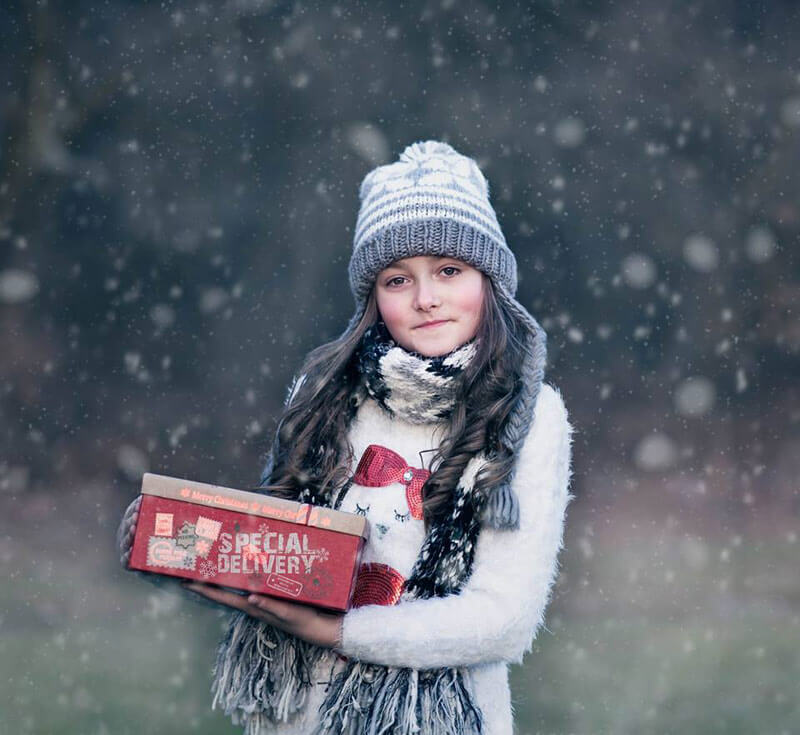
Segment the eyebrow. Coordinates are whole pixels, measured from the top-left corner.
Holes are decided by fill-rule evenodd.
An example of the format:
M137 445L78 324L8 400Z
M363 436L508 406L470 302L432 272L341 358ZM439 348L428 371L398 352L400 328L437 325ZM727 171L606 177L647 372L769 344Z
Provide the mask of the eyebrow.
M407 271L409 270L406 265L399 262L396 262L386 267L386 270L393 268L395 268ZM449 260L457 260L449 256L434 256L436 261Z

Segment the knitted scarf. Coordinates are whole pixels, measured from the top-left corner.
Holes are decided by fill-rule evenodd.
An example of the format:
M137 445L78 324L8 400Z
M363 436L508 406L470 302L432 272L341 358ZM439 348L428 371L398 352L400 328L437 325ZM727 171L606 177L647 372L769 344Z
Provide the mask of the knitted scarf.
M464 668L425 670L382 666L350 659L329 685L314 735L392 733L398 735L464 735L483 732L483 714L472 698ZM305 706L314 666L328 650L287 634L241 611L233 611L218 650L214 672L212 709L221 705L235 724L245 726L244 735L259 735L259 730L279 721L287 722ZM360 393L366 392L391 414L416 423L440 421L449 416L463 371L476 352L475 337L445 356L427 357L407 350L393 341L384 324L380 321L366 332L358 350L358 364L362 377ZM440 597L458 593L470 576L481 523L480 516L484 502L473 493L474 480L486 457L481 453L471 459L451 497L445 513L431 523L411 575L406 582L400 600ZM334 507L331 492L312 502ZM262 477L268 480L272 470L272 456Z

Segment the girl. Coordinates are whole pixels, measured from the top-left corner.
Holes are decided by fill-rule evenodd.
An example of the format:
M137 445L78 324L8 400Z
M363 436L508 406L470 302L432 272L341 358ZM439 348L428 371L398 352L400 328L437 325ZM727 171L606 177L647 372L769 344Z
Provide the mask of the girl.
M476 163L442 142L428 141L408 146L396 163L376 168L365 177L348 278L358 307L343 335L309 353L290 391L260 483L264 493L368 516L371 528L350 610L341 616L261 595L244 595L208 584L187 583L183 586L231 613L214 669L213 708L219 704L248 735L275 733L394 733L511 735L513 725L507 664L521 662L540 629L558 567L571 474L572 430L560 392L543 382L546 334L515 298L518 271L489 201L488 186ZM132 504L120 528L121 554L128 553L138 506Z

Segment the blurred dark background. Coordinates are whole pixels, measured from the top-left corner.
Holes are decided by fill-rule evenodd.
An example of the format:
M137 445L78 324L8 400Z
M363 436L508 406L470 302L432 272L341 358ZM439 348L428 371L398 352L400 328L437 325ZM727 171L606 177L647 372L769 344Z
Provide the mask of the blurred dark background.
M0 395L3 425L0 465L0 673L0 733L240 732L210 706L210 670L222 623L215 612L141 582L119 569L112 536L145 470L242 487L256 483L288 383L308 350L341 334L354 308L346 273L362 177L418 140L442 139L478 161L489 181L492 201L521 271L518 297L549 333L549 381L561 390L575 428L573 489L562 569L536 649L512 674L517 733L795 733L800 711L794 687L800 672L800 534L799 273L800 11L796 2L543 1L534 3L436 2L291 3L244 0L212 2L5 2L0 3Z

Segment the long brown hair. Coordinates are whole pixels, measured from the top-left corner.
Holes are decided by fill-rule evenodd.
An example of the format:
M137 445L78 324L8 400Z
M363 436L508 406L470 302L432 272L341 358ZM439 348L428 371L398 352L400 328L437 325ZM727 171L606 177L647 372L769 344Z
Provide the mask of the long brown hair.
M350 479L354 458L348 435L349 426L357 410L356 394L360 381L357 365L357 348L366 330L380 318L373 286L361 318L354 329L335 340L317 347L308 354L298 374L306 376L280 418L272 450L272 463L262 479L261 491L274 496L306 502L329 504L331 493L340 488ZM489 456L489 464L476 477L475 487L479 497L485 497L486 491L507 479L512 470L514 458L509 448L500 445L499 437L521 388L519 368L523 361L523 328L496 298L493 281L483 273L484 287L476 355L466 368L444 438L429 466L436 467L423 488L423 512L427 526L447 508L449 499L470 459L482 450Z

